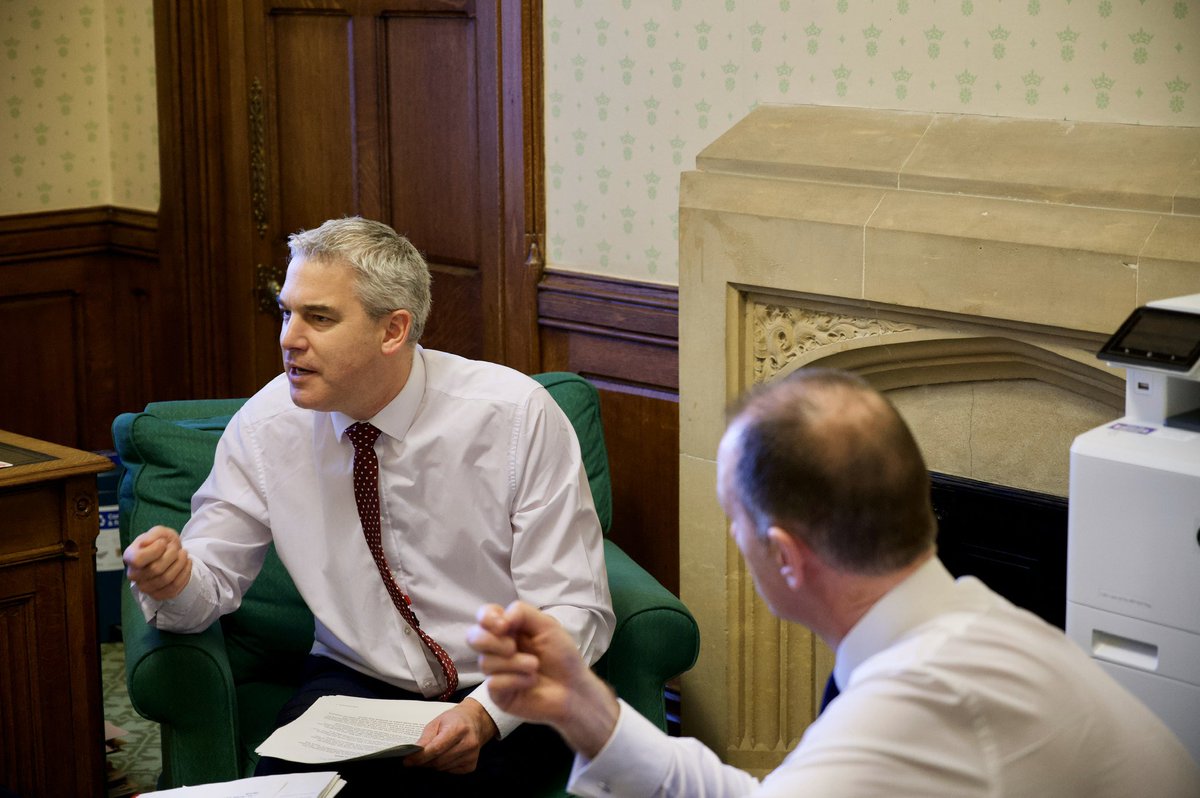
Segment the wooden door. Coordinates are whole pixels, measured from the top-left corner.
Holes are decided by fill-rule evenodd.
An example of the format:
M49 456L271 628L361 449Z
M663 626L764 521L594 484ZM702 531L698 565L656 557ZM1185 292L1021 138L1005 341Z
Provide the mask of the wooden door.
M219 240L210 251L193 253L207 263L210 304L219 319L211 333L224 340L205 344L205 332L193 332L193 338L214 351L195 367L226 372L197 378L215 394L247 394L281 370L274 297L287 265L287 235L334 217L356 214L383 220L408 237L426 257L433 273L433 312L421 342L426 346L530 369L536 367L536 259L527 266L521 0L249 0L212 9L199 2L186 6L185 20L167 14L163 24L182 32L207 64L209 84L187 74L187 47L178 47L174 96L199 108L193 117L204 118L207 104L220 110L220 135L207 135L180 124L183 154L191 138L202 151L199 165L219 172L219 197L207 192L202 172L191 171L197 204L213 212L204 219L180 218L179 224L196 230L197 240ZM215 325L201 314L193 320L192 330ZM164 168L164 206L173 199Z

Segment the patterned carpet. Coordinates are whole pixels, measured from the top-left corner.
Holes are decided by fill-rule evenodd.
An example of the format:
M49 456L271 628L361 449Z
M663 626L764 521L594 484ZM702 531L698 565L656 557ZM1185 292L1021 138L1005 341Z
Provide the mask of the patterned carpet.
M159 725L139 716L130 705L126 687L123 642L101 643L101 668L105 719L125 731L119 750L108 755L111 766L125 773L126 779L136 790L154 790L161 768Z

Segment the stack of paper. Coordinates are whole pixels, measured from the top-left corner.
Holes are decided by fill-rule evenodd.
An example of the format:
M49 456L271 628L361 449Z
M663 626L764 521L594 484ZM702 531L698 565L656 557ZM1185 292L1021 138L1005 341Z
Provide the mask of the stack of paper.
M222 798L332 798L346 785L336 772L325 771L253 777L226 782L177 788L163 791L141 793L141 798Z

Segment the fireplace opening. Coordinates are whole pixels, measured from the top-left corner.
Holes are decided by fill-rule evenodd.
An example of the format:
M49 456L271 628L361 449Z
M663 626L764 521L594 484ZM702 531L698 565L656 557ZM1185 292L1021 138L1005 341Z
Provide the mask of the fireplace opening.
M1015 604L1031 611L1056 627L1065 628L1068 504L1065 498L943 474L931 472L933 506L939 527L937 542L939 557L954 576L973 575Z

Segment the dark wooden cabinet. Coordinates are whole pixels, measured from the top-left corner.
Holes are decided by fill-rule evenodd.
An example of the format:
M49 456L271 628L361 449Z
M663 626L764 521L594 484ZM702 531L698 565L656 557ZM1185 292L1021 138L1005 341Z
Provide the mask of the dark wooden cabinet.
M104 792L103 727L94 585L95 541L99 531L96 474L112 467L108 458L0 431L0 460L18 464L0 468L0 674L0 784L22 796L97 796Z

